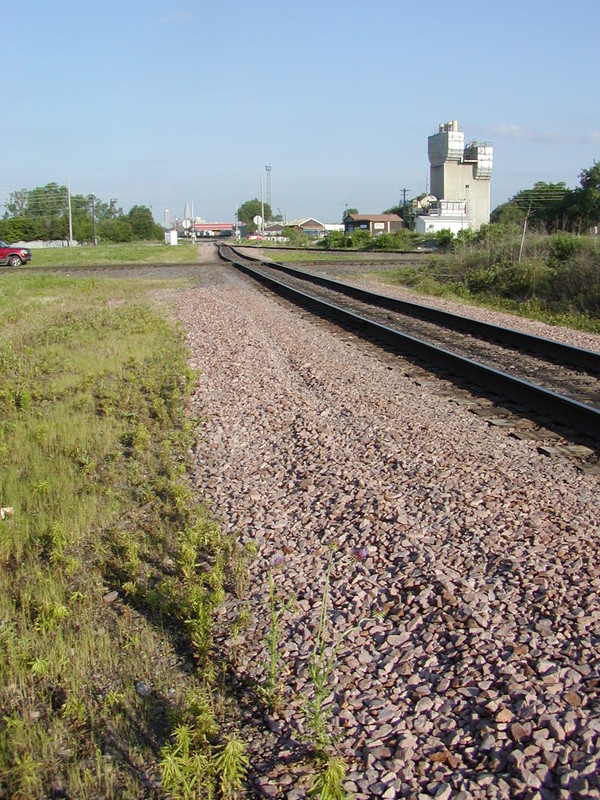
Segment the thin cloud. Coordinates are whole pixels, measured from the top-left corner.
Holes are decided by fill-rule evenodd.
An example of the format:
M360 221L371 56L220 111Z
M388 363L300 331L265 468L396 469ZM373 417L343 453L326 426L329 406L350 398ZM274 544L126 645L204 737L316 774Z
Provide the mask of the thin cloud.
M514 139L536 143L559 144L600 144L600 132L582 133L561 133L554 131L540 131L524 129L514 125L499 124L490 126L488 130L491 135L501 137Z

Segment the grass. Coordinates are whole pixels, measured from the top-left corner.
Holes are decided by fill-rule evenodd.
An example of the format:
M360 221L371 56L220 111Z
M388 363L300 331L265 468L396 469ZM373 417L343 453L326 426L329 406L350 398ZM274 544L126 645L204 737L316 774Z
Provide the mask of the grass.
M182 784L170 797L207 796L224 780L235 787L243 779L245 763L241 749L229 748L227 764L223 761L230 725L220 688L223 667L213 647L212 614L223 598L232 547L190 488L188 455L198 424L186 415L186 400L196 379L187 367L183 337L142 294L139 282L64 277L23 271L0 277L0 506L14 509L0 521L0 797L36 799L52 796L126 798L162 796L161 782L168 765L182 756L182 731L194 731Z
M30 264L35 267L58 266L78 267L94 265L135 264L186 264L198 262L197 253L199 245L180 241L177 246L172 246L161 243L144 242L117 244L102 244L95 247L91 246L80 247L38 248L32 250L33 258ZM26 270L28 266L20 268Z
M421 296L442 298L464 304L477 306L543 322L550 325L563 326L590 333L600 333L600 318L579 311L567 302L550 307L542 298L533 297L516 299L502 296L492 291L471 291L463 280L458 280L444 269L444 257L437 257L434 268L424 263L420 269L412 266L402 267L370 273L370 277L388 285L400 285L409 288Z

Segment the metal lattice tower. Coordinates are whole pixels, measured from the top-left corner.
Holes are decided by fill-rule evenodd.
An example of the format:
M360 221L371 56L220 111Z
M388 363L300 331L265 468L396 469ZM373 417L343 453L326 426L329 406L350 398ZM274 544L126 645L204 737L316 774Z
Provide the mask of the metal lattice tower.
M272 169L270 165L266 165L265 168L267 176L267 197L266 201L272 213L271 196L271 169Z

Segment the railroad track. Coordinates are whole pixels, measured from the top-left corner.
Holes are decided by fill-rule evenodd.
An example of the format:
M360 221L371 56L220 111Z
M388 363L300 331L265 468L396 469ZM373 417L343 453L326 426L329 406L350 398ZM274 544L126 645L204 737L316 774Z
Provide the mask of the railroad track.
M584 437L596 450L600 444L600 353L582 349L420 305L376 294L360 288L301 270L251 257L230 246L219 245L221 257L279 294L378 341L386 347L435 366L462 383L467 382L490 394L519 405L519 413L558 430L569 439Z

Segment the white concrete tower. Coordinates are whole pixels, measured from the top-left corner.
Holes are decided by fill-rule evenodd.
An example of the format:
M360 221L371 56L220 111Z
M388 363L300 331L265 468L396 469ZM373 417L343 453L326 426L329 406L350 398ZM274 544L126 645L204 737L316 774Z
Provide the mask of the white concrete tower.
M463 203L469 227L476 231L484 224L489 223L490 211L490 181L493 165L493 145L473 141L465 147L464 140L464 132L458 130L458 120L440 124L438 133L428 137L428 152L430 164L430 191L440 202Z

